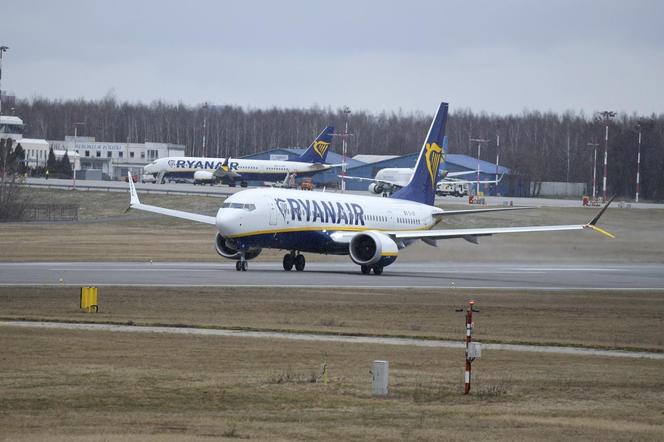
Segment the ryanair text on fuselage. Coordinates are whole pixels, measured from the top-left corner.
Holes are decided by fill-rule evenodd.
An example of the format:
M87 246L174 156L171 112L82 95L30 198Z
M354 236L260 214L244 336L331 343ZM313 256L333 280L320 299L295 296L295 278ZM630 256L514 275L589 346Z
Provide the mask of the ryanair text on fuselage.
M346 203L326 201L320 201L308 199L280 198L274 198L276 205L285 220L298 221L318 222L330 224L359 225L365 226L364 210L358 203Z

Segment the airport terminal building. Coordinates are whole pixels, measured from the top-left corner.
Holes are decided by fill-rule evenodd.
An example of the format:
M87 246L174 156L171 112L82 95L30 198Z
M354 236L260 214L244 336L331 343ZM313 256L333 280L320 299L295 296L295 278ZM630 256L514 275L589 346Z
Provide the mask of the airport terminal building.
M18 116L0 116L0 138L11 138L16 141L15 146L20 143L25 152L25 158L27 166L33 168L46 166L50 149L52 148L57 159L62 158L66 152L75 171L92 169L99 170L105 175L112 179L119 179L126 176L129 170L134 174L141 174L144 166L156 159L171 156L184 156L186 146L175 144L150 142L136 143L97 142L94 137L80 137L66 136L64 140L51 140L23 138L24 123Z
M152 142L134 143L97 142L94 137L80 137L66 136L64 141L49 140L48 145L56 151L65 151L76 154L79 159L81 170L92 169L101 170L103 174L107 175L112 179L119 179L126 176L129 170L134 174L141 174L144 166L156 159L171 156L184 156L185 146L167 143L158 143ZM48 155L48 147L45 154Z

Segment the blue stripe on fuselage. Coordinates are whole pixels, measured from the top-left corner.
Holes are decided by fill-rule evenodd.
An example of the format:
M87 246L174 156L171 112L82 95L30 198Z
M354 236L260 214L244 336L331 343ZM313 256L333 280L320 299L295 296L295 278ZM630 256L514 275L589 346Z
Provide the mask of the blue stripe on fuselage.
M261 248L269 248L289 250L298 250L303 252L348 255L348 246L345 244L340 244L333 241L330 236L331 232L315 231L293 231L291 232L270 233L247 236L235 239L238 247L242 249Z

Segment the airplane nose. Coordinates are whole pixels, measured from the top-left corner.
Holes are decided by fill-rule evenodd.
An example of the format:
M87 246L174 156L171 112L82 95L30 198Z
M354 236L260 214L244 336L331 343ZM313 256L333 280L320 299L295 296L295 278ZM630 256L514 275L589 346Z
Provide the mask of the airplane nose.
M230 236L238 233L242 225L242 218L239 210L235 209L220 208L215 218L215 222L217 229L221 234L223 236Z

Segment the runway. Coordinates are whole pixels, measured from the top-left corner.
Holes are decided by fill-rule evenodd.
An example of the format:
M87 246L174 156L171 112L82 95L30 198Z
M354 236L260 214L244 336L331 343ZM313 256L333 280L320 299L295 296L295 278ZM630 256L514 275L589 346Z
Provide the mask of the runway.
M481 288L547 290L612 289L664 289L664 264L571 264L479 263L428 262L418 263L398 263L386 268L382 276L361 274L357 265L350 263L310 262L304 272L284 272L280 262L251 262L247 272L236 272L234 262L227 261L222 263L164 262L157 263L141 262L84 262L0 263L0 285L36 285L159 286L235 286L256 287L407 288L411 287L477 289Z

